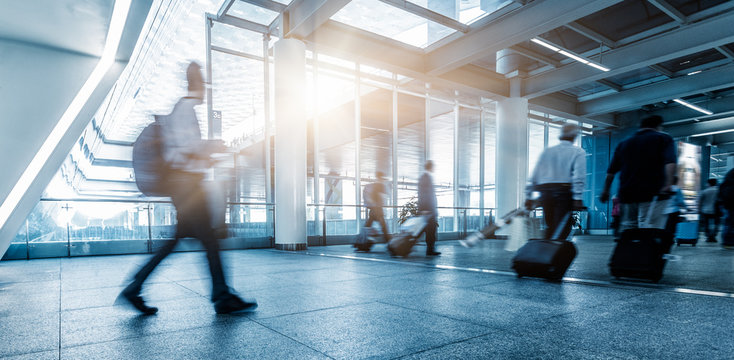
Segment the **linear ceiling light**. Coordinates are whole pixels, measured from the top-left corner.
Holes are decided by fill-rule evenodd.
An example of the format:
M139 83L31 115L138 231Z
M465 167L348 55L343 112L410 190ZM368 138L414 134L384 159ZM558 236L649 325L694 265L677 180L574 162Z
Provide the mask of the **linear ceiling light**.
M581 63L595 68L602 71L606 72L610 71L610 69L600 64L585 58L574 53L568 50L563 49L545 40L542 40L538 38L532 38L531 42L535 43L553 51L570 58Z
M3 227L38 174L86 103L105 75L114 63L132 0L116 0L114 6L112 15L102 55L99 61L79 91L73 99L55 126L8 195L0 206L0 228Z
M677 103L683 105L692 109L698 111L707 115L712 115L713 113L712 111L699 107L683 100L678 98L677 98L672 100L676 102Z
M726 133L734 132L734 129L727 129L723 130L715 131L703 133L698 134L690 135L690 137L699 137L704 136L715 135L719 134Z

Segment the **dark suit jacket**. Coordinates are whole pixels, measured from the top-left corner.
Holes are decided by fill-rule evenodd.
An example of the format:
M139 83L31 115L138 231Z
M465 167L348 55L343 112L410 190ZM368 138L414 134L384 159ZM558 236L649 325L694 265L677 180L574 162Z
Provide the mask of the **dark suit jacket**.
M437 201L434 187L431 175L426 172L421 175L418 186L418 212L429 212L432 216L435 221L438 217L437 206Z

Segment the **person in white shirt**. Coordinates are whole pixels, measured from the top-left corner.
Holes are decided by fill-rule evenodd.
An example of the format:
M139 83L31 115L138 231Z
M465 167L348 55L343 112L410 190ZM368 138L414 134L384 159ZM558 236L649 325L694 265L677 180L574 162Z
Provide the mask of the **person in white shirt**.
M709 179L708 181L709 187L702 191L700 195L698 204L699 208L701 229L707 237L707 242L717 242L716 238L718 230L720 213L717 202L718 192L718 184L716 179ZM713 223L713 228L710 224Z
M540 204L543 208L544 217L546 225L546 238L551 238L564 216L572 211L583 207L582 197L585 184L586 170L586 154L584 150L573 144L580 131L579 126L572 124L564 124L560 137L561 142L557 145L547 148L541 155L532 174L526 194L526 207L531 208L534 203L530 200L531 192L536 191L540 192ZM572 223L569 221L563 234L570 230Z

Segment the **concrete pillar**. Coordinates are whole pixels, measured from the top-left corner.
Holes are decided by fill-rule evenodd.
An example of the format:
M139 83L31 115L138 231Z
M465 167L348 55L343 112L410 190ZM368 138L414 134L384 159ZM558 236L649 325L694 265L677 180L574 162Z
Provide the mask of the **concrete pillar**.
M306 190L307 124L305 110L305 73L306 69L305 58L305 43L294 39L282 39L274 44L274 68L275 142L275 219L276 223L275 248L281 250L305 250L307 246Z
M497 72L506 75L510 74L510 97L497 102L496 120L497 118L496 153L496 194L497 216L502 216L520 206L524 199L524 189L527 181L528 145L528 122L527 118L528 110L528 100L521 97L521 80L519 76L522 60L514 54L506 50L497 52Z

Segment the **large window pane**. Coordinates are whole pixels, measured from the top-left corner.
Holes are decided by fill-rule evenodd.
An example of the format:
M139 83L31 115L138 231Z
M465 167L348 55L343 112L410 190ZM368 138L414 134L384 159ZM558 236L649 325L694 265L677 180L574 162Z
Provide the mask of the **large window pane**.
M412 198L417 197L417 185L419 177L422 173L425 160L425 98L399 93L398 96L398 144L397 148L398 154L398 205L402 205L408 202Z

